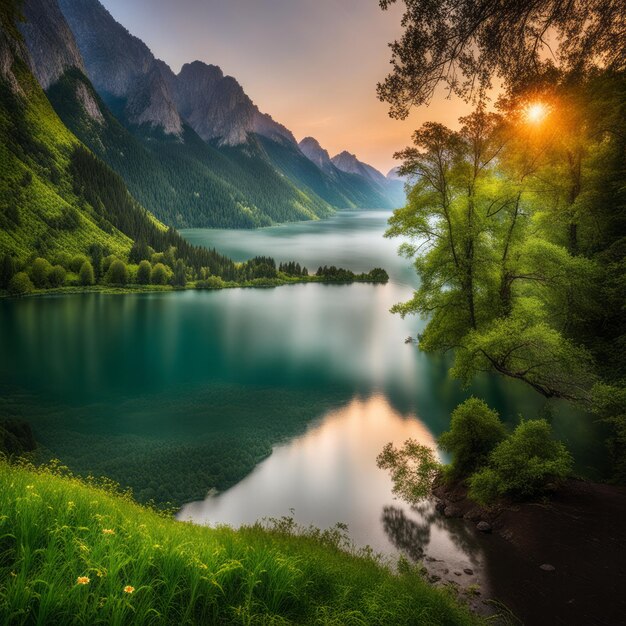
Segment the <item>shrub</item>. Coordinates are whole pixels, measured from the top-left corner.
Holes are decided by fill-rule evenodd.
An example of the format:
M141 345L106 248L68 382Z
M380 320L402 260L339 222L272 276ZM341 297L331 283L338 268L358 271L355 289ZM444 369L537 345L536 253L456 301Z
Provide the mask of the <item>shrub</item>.
M93 285L95 281L94 276L94 270L92 265L90 261L85 260L81 266L79 272L79 281L81 285L86 286Z
M150 283L152 267L149 261L143 259L139 264L136 276L136 282L139 284L145 285Z
M34 287L28 275L24 272L19 272L13 276L8 285L8 290L11 295L17 296L29 293L33 291Z
M126 266L120 259L116 259L109 266L105 279L107 283L115 285L125 285L128 281L128 271Z
M66 270L60 265L55 265L51 270L48 275L48 280L51 287L59 287L65 284L66 276Z
M51 265L45 258L36 258L31 265L29 272L30 279L36 288L42 288L46 286L48 281L48 275L52 269Z
M222 278L218 276L209 276L203 280L198 281L196 284L196 289L219 289L223 288L226 284Z
M561 481L568 476L572 468L572 457L562 442L555 441L552 437L552 429L546 420L533 420L520 423L512 434L495 448L490 456L489 466L475 473L470 479L470 497L483 504L488 504L500 497L508 497L519 500L534 497L544 492L548 483Z
M152 268L151 275L151 283L155 285L166 285L169 280L170 273L166 266L162 263L158 263Z
M497 412L489 408L485 401L472 397L461 404L453 411L449 430L440 436L438 442L441 448L452 455L452 462L450 468L451 478L465 478L487 464L490 453L506 437L506 431L500 420Z

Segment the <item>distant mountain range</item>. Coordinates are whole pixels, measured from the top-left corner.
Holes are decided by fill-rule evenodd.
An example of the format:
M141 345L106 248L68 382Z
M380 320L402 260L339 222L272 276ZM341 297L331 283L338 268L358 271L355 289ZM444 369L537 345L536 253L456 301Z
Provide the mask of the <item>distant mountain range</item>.
M255 227L280 222L325 217L337 208L398 207L404 202L403 182L393 177L387 177L345 151L331 159L315 139L308 137L298 144L290 130L259 110L237 81L215 66L196 61L184 65L178 75L153 55L147 46L117 22L97 0L25 0L23 7L25 21L19 25L27 50L25 59L65 126L122 177L134 197L166 224L177 227Z

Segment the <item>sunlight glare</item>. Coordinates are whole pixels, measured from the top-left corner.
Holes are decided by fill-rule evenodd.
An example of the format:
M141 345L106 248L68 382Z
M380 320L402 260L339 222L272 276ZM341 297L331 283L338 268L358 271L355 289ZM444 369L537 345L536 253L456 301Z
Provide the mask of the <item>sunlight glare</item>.
M549 112L549 108L544 104L540 102L528 103L524 109L524 116L527 122L534 124L540 124L547 116Z

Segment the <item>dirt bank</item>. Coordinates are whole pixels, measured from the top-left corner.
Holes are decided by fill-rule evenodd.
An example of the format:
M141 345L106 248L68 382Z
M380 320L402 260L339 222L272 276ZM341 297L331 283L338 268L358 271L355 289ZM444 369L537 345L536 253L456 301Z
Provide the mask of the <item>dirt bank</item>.
M626 623L626 489L583 481L569 480L547 502L504 505L490 511L482 510L466 498L466 490L461 486L450 488L439 485L434 490L440 515L463 518L474 527L489 525L490 533L477 530L484 553L485 578L489 581L488 594L506 604L523 623L533 626L593 624L615 626Z

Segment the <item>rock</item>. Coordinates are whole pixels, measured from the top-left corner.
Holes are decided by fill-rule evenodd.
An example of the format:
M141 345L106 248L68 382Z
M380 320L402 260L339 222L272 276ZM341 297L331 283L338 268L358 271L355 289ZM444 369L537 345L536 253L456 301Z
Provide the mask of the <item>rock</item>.
M456 517L460 517L462 512L461 513L461 509L457 506L452 504L448 504L445 508L443 512L444 516L450 518Z
M441 580L441 576L434 574L430 576L429 579L431 583L435 583Z
M489 522L482 521L476 525L477 530L484 533L488 533L491 532L492 528L491 524L487 523Z
M455 574L453 575L460 576L462 575L462 572L458 571L454 571L453 573Z
M476 522L481 521L481 518L484 512L480 507L474 507L469 510L463 515L463 519Z
M473 570L469 568L466 568L463 570L465 574L469 575L473 575L474 573L474 571Z
M540 566L540 568L541 570L549 572L555 571L556 569L553 565L546 563L545 563Z

